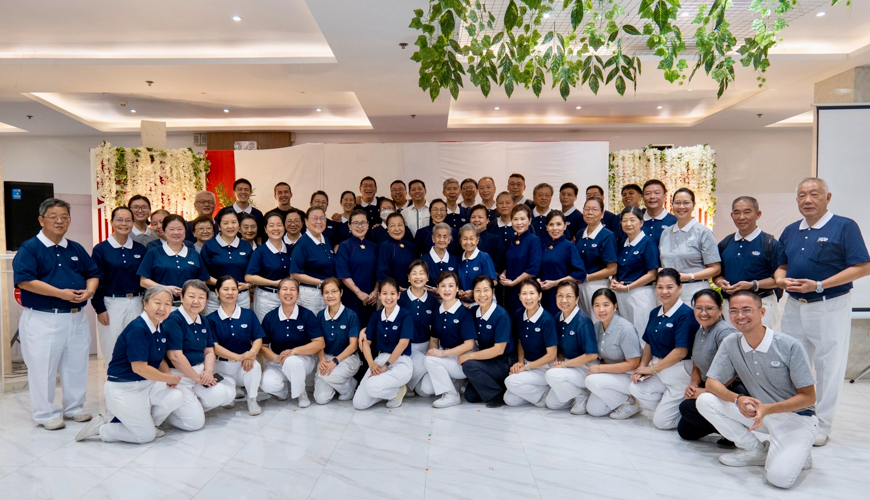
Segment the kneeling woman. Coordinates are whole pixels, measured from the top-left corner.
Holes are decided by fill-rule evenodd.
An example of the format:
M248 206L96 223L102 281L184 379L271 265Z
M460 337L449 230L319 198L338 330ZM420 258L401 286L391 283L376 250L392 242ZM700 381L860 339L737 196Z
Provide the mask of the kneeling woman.
M357 353L360 322L355 312L342 304L342 292L338 278L331 277L324 280L320 288L327 308L318 313L317 317L324 335L325 346L318 354L319 362L315 376L314 397L317 404L327 404L337 392L339 401L346 401L353 398L356 381L354 377L362 364Z
M241 307L237 302L237 298L240 293L238 283L232 276L226 275L217 279L215 288L220 302L219 308L207 316L209 326L215 337L214 351L217 357L214 370L237 387L244 387L246 392L248 411L251 416L261 414L261 409L256 400L262 377L262 369L257 359L265 334L253 310ZM247 295L247 290L240 292Z
M361 350L369 366L353 398L354 407L361 410L369 408L381 400L388 400L387 408L395 408L401 406L413 370L410 357L411 351L410 343L414 333L414 322L409 312L397 305L399 288L395 280L388 278L379 283L379 297L384 307L379 313L374 314L360 336L362 340ZM380 352L376 358L372 358L372 346ZM367 331L368 337L363 337Z
M280 280L278 288L278 294L281 304L278 308L266 314L262 325L265 333L264 344L259 352L267 360L261 384L263 391L275 396L280 400L286 400L288 396L287 384L289 383L289 397L296 399L299 407L305 408L311 405L306 390L306 377L314 372L317 365L317 353L321 351L325 345L320 324L313 313L297 304L299 285L295 279L290 277Z
M427 374L421 382L424 391L443 396L432 404L436 408L444 408L461 404L460 396L454 381L467 378L458 362L458 356L474 349L474 343L477 337L472 313L462 305L457 296L459 289L459 279L456 273L448 271L440 274L438 280L438 292L442 300L433 327L433 335L425 359Z
M182 377L178 387L184 395L184 403L168 417L167 421L177 428L188 431L194 431L202 428L205 422L204 413L219 406L231 404L235 397L235 388L233 383L226 379L219 381L213 375L215 360L214 345L215 339L206 322L200 314L205 309L209 291L207 286L202 280L189 280L183 284L181 295L181 307L169 315L163 326L167 336L167 357L170 363L172 372Z
M690 307L680 300L681 284L679 272L671 268L666 268L659 271L656 287L656 294L662 306L651 311L643 339L647 344L644 348L640 365L632 376L631 394L638 400L643 409L653 412L653 422L656 427L663 430L676 428L680 418L679 406L685 398L685 391L691 380L692 361L687 358L692 348L693 337L699 326Z
M519 299L523 307L516 311L513 326L519 340L518 361L510 368L510 375L505 379L506 391L504 400L507 405L514 406L528 402L544 408L548 385L546 379L546 372L557 357L558 340L554 318L541 307L542 291L539 283L534 277L524 280L519 286Z
M397 302L398 306L409 312L413 319L415 328L411 343L411 358L413 369L411 378L407 384L408 392L406 396L411 397L418 395L426 397L434 395L431 384L427 384L430 392L426 393L423 389L421 382L427 372L425 364L426 352L428 351L434 322L439 306L438 298L425 289L429 280L429 269L425 262L417 258L410 265L408 275L409 288L401 293Z
M556 288L556 303L561 312L556 325L562 359L553 364L546 374L546 380L551 389L546 400L547 407L551 409L563 409L573 402L570 412L576 415L585 414L589 393L584 382L592 363L597 364L598 349L593 322L579 307L578 303L580 292L577 282L570 280L563 280Z
M156 429L170 414L181 406L184 399L182 393L176 387L181 380L181 376L171 373L165 359L166 336L160 329L160 323L170 315L173 299L172 290L159 284L150 288L144 294L144 312L127 325L116 341L108 371L108 379L104 386L107 410L122 420L114 423L111 416L96 415L76 437L77 442L96 435L105 442L149 443L164 431Z

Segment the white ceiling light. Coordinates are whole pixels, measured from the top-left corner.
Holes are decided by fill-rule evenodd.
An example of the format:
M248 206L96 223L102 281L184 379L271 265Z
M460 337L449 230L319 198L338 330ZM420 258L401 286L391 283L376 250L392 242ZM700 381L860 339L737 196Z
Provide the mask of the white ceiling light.
M495 106L494 109L495 110L500 110L500 107L499 106Z
M238 22L242 20L242 18L238 15L234 15L232 18L233 21Z
M316 108L315 111L318 112L322 112L322 109L320 108Z
M576 109L579 110L583 107L579 106L576 106L575 110Z
M548 19L550 17L550 13L545 13L544 15L543 13L543 18L546 19Z
M132 113L136 113L136 110L134 109L130 109L131 114Z
M826 13L825 11L821 11L816 14L816 17L823 17L827 14Z
M229 113L229 109L224 109L223 112L225 113Z
M660 106L657 106L658 111L659 110L663 109L663 106L659 105Z

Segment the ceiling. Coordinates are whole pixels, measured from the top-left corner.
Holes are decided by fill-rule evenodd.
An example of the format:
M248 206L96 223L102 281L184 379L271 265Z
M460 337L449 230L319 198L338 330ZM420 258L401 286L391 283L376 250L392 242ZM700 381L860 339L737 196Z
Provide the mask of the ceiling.
M717 100L716 84L702 75L686 86L668 84L643 46L637 48L645 64L636 95L629 90L622 98L611 88L603 88L596 97L586 88L573 90L567 102L549 88L538 98L521 88L509 100L499 88L486 99L469 82L455 102L445 93L433 103L417 85L417 65L410 60L413 45L403 50L398 43L413 43L418 33L408 27L413 9L427 6L424 0L403 1L315 0L184 0L115 1L101 0L18 2L6 1L0 21L0 134L82 135L138 132L140 120L166 121L168 131L247 130L414 132L439 132L451 129L497 130L692 127L715 129L748 129L770 126L810 126L813 83L856 66L870 64L870 2L853 2L853 7L830 7L830 0L804 0L791 16L781 44L772 51L767 87L758 89L753 71L739 67L736 84ZM701 0L683 0L680 21L688 24ZM731 28L738 36L745 32L751 16L739 15ZM555 11L551 17L556 26L565 26L564 15ZM634 12L639 0L623 0L627 11ZM734 11L740 12L750 0L734 0ZM503 7L503 0L489 0L494 12Z

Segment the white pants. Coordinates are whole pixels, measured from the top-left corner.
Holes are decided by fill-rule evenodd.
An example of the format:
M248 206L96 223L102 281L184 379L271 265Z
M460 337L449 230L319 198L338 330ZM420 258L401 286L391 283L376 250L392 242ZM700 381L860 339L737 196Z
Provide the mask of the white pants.
M580 297L579 308L591 318L594 323L598 321L594 313L592 306L592 297L595 291L602 288L610 288L610 280L608 279L588 281L580 284Z
M627 292L617 292L618 307L618 311L621 316L631 322L637 330L642 348L645 344L642 338L649 319L649 314L656 306L656 296L653 287L648 285L632 289Z
M765 309L765 313L762 319L763 325L777 331L782 331L780 324L782 316L782 310L775 294L772 294L762 298L762 305ZM722 317L728 324L732 324L730 320L729 307L729 300L724 300Z
M681 295L681 299L684 303L690 307L692 307L692 299L697 291L710 288L709 280L702 280L689 283L684 283L682 286Z
M653 423L658 429L666 430L676 428L681 417L679 406L685 398L685 391L691 380L692 360L682 360L672 366L661 371L644 381L630 386L630 392L638 401L643 409L653 412ZM652 364L659 362L659 358L653 357Z
M183 404L168 416L167 421L172 425L182 430L189 431L199 430L204 426L205 420L204 413L216 407L233 403L235 396L235 384L228 379L224 379L214 386L206 387L185 376L179 370L172 368L171 372L182 377L177 387L183 395ZM201 374L204 368L203 364L197 364L192 367L197 374Z
M327 307L320 290L314 287L302 285L299 287L298 304L312 312L315 315Z
M220 373L225 379L230 381L234 388L244 386L247 393L247 399L256 398L261 381L262 375L262 368L259 362L255 360L250 371L245 371L242 367L242 363L238 361L230 361L216 360L215 365L215 373Z
M815 369L817 401L815 407L819 422L819 431L826 435L830 434L840 392L844 383L851 332L851 292L833 299L810 303L802 303L790 296L786 302L782 323L783 332L797 338L803 345Z
M424 364L427 370L428 377L432 392L436 395L441 395L447 393L457 393L453 380L463 380L467 378L458 362L458 356L444 357L444 358L429 356L425 356ZM426 382L425 376L422 382ZM426 387L423 389L430 389Z
M205 316L215 311L220 307L220 302L218 296L214 291L210 291L207 299ZM240 291L238 295L236 304L243 308L247 309L251 308L249 291Z
M169 388L165 383L146 380L134 382L116 382L108 381L103 385L107 409L119 419L121 423L107 423L100 428L100 438L105 442L114 442L118 441L141 444L150 442L155 438L156 428L174 411L181 407L184 401L183 393L176 388Z
M429 350L429 342L413 343L411 344L412 352L410 356L412 364L412 375L410 380L407 384L409 390L414 390L418 395L426 397L434 395L432 391L431 380L428 376L428 372L425 365L426 352ZM424 378L428 379L424 389L422 381Z
M286 399L288 395L287 383L290 383L289 396L295 399L306 390L306 378L315 371L318 361L317 355L294 355L287 357L281 365L270 361L266 363L262 378L261 387L264 392L274 395L280 399Z
M333 398L336 393L343 395L348 393L354 388L353 379L362 364L358 355L354 353L334 367L331 373L325 376L320 374L319 370L315 370L314 400L319 404L326 404ZM324 354L325 360L331 360L335 357L329 354Z
M589 369L589 364L578 367L570 367L552 368L546 372L546 380L551 389L546 400L547 407L551 409L563 409L571 405L572 400L578 396L590 394L586 387L585 382Z
M84 411L83 406L86 399L90 342L90 329L87 317L83 312L73 313L53 313L36 311L26 307L20 316L19 329L22 354L28 370L27 375L32 414L35 422L42 424L62 416L71 417ZM63 392L62 407L54 404L58 369L60 369L60 379Z
M257 288L255 292L253 310L261 323L268 312L278 308L281 304L277 294Z
M371 370L367 370L353 398L353 405L357 410L367 409L381 400L392 400L397 394L399 389L409 382L413 370L410 356L402 355L389 368L385 373L372 377ZM382 352L374 359L374 363L383 365L391 356L393 352Z
M524 371L514 374L508 376L505 380L506 391L504 397L505 403L509 406L517 406L527 402L534 404L538 403L548 387L546 378L546 374L550 367L549 364L528 371Z
M587 413L593 416L606 416L622 404L627 402L631 393L631 387L633 384L631 380L632 371L624 373L600 373L588 375L585 380L586 387L591 393L590 397L587 403Z
M109 319L109 325L105 326L98 322L96 326L98 335L100 349L106 370L111 361L116 341L127 325L142 314L143 310L142 296L135 296L130 298L122 297L105 297L104 302Z
M782 488L790 488L798 477L807 458L811 451L819 423L815 416L803 416L790 412L773 414L765 416L760 431L769 433L770 445L765 465L765 477L773 485ZM711 393L702 393L697 400L697 409L717 430L725 438L735 443L738 448L751 450L761 446L761 442L749 429L755 421L743 416L734 404L720 399Z

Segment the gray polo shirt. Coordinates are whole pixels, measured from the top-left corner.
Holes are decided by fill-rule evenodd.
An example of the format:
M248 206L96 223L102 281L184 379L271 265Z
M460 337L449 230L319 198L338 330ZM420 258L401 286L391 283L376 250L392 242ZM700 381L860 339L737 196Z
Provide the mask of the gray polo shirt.
M608 364L619 363L631 358L640 357L642 353L637 332L632 323L616 313L605 331L602 323L596 321L594 325L598 346L599 358Z
M682 273L696 273L705 269L706 265L720 262L721 258L714 235L710 230L694 219L681 229L675 224L663 230L659 243L660 259L662 268L673 268Z
M798 340L790 336L767 328L763 340L755 350L746 342L743 333L729 336L722 343L707 374L708 377L724 383L730 380L736 373L740 378L750 395L765 404L771 404L783 401L797 395L797 389L815 384L811 365L805 350Z
M739 332L733 327L721 318L717 323L706 329L701 326L695 335L692 353L692 360L701 372L702 380L706 380L708 372L715 356L721 344L725 338L734 333Z

